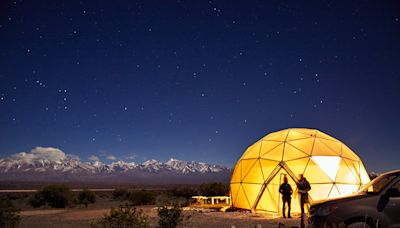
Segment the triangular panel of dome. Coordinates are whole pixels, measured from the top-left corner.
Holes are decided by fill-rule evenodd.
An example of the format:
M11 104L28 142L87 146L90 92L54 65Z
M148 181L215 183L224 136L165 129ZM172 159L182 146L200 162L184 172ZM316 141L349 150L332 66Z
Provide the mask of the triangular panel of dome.
M303 159L298 159L290 161L285 162L286 164L289 168L296 176L297 179L299 175L299 174L303 174L309 159L311 158L301 158Z
M285 143L283 158L284 161L292 160L294 159L303 158L309 156L309 155L305 153L293 146L288 143Z
M244 177L242 181L242 182L249 183L260 183L260 184L264 183L264 180L261 167L260 164L260 160L256 159L254 163L250 170L248 172Z
M244 184L243 182L242 186L245 193L250 204L250 208L254 203L258 194L261 190L262 186L262 184Z
M359 159L358 156L354 154L354 153L350 148L345 145L343 145L342 150L342 156L349 159L356 161L360 160Z
M310 183L331 183L332 181L326 173L320 167L320 166L311 159L310 159L305 170L304 175L309 182Z
M296 140L288 142L286 143L295 147L305 153L311 155L314 142L315 138L308 138L306 139Z
M315 156L339 156L341 155L337 153L330 148L321 141L320 139L316 138L316 139L313 146L312 155Z
M341 143L338 141L333 141L320 138L318 138L319 141L323 143L328 147L334 152L338 155L340 156L342 153L341 154L342 148L342 143Z
M233 202L231 203L235 204L238 199L237 197L240 185L240 183L236 183L238 184L231 184L230 187L230 191L232 196L232 200Z
M302 133L292 129L290 129L287 137L286 140L287 141L297 140L307 138L311 138L312 136Z
M267 206L267 210L275 211L278 212L277 209L279 210L278 204L279 202L279 198L280 198L278 194L274 194L274 193L279 192L279 186L273 185L268 185L267 188L267 190L270 196L271 202L270 200L270 205Z
M277 161L281 161L282 160L283 150L283 143L266 153L261 156L261 158L273 160Z
M283 145L283 142L273 141L262 141L261 144L260 157L262 157L269 152L270 152L278 147L278 146Z
M359 179L356 174L356 169L355 171L353 166L352 168L350 163L350 167L346 162L344 157L341 162L339 170L338 170L335 182L342 183L357 184L360 182Z
M314 137L316 134L317 130L313 129L301 128L294 128L290 130L296 131L305 135L305 136Z
M359 166L360 166L359 173L361 179L361 183L364 185L368 183L370 180L370 179L366 171L365 172L365 168L361 162L360 161Z
M346 163L349 168L353 174L358 180L360 177L360 173L361 175L359 168L360 170L360 162L358 161L354 161L346 158L342 158ZM363 170L365 170L364 168Z
M262 170L262 174L265 181L271 174L274 169L278 166L279 162L273 161L268 160L260 159L260 163Z
M326 184L314 184L311 186L311 190L309 191L309 195L310 195L313 201L315 201L321 199L326 199L328 196L332 188L333 184L332 183L328 183Z
M264 136L263 140L280 141L282 142L285 141L288 133L288 130L283 130L278 132L272 133L271 133L265 137Z
M256 162L258 162L258 159L242 159L241 162L241 179L242 183L245 177L251 169Z
M339 156L312 156L311 159L318 165L321 170L323 170L326 175L330 178L332 182L335 181L337 172L338 171L341 159Z
M277 208L278 206L275 197L274 197L276 194L270 192L270 191L267 186L264 192L263 192L259 202L256 206L256 210L261 210L263 211L277 213Z
M249 147L244 154L243 153L242 159L254 158L258 158L260 153L261 147L261 141L258 142Z
M245 193L242 186L240 185L237 196L237 199L235 203L237 207L242 208L247 208L252 207L249 204L247 197L245 194Z
M235 167L234 171L231 177L231 183L240 183L241 181L241 171L242 173L241 164L241 160L239 160Z

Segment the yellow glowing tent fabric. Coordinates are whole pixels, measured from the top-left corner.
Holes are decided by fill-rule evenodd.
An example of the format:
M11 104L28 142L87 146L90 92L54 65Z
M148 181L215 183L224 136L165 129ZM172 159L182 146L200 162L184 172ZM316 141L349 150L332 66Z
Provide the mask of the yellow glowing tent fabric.
M283 176L287 175L290 184L295 192L298 175L303 174L310 183L312 188L309 194L311 201L347 195L353 193L370 180L360 158L348 147L337 139L317 130L301 128L292 128L269 134L248 148L236 164L230 183L230 191L233 207L241 208L259 212L281 213L282 200L278 190L283 180ZM292 213L300 212L300 208L297 194L292 195Z

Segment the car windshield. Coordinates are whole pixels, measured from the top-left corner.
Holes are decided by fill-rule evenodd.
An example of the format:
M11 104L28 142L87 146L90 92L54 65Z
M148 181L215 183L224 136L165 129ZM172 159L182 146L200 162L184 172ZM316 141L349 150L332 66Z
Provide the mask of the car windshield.
M364 186L359 190L359 193L378 193L389 183L399 174L393 173L393 174L389 174L381 176L378 177L370 182Z

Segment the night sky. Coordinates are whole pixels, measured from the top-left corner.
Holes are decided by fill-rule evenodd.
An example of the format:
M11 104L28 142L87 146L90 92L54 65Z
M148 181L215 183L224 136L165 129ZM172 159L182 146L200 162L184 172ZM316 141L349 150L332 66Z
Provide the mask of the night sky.
M50 146L78 156L85 162L92 155L98 156L105 163L113 159L140 162L152 158L164 161L171 157L220 164L232 167L248 146L270 132L291 127L305 127L319 129L341 140L353 149L363 160L367 170L380 172L399 168L400 160L400 90L400 4L395 1L292 1L142 1L10 1L2 0L0 4L0 158L39 146Z

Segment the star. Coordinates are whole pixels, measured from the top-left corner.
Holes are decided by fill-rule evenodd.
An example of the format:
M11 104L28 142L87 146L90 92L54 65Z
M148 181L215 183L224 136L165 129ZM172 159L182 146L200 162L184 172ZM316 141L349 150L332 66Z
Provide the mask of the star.
M30 145L61 147L60 150L79 151L81 158L100 148L114 148L121 158L126 158L132 150L142 150L149 159L162 159L171 153L182 154L182 160L194 160L206 150L205 162L220 161L231 168L249 143L273 131L301 125L323 129L349 141L348 128L364 139L353 142L355 150L360 152L369 169L381 171L384 160L377 162L371 160L372 136L358 127L367 122L372 131L384 132L375 141L382 140L383 135L392 141L397 131L393 122L400 113L396 103L400 98L400 93L396 88L396 76L400 73L396 63L400 49L399 34L400 14L390 9L396 4L370 3L361 4L336 1L312 8L300 5L258 2L256 7L230 2L203 1L170 2L173 11L163 10L148 1L139 2L125 1L110 7L100 2L81 1L78 5L67 1L43 5L28 1L12 0L0 18L0 32L3 36L0 56L0 121L3 132L0 148L0 159L17 149L29 150ZM381 155L394 165L400 162L389 145ZM342 20L330 20L328 16L333 13ZM301 21L293 11L295 7L301 14ZM337 9L351 8L348 14ZM319 19L315 19L315 11L320 13ZM322 121L327 115L330 121ZM188 152L181 148L192 148ZM343 21L349 22L343 27Z

